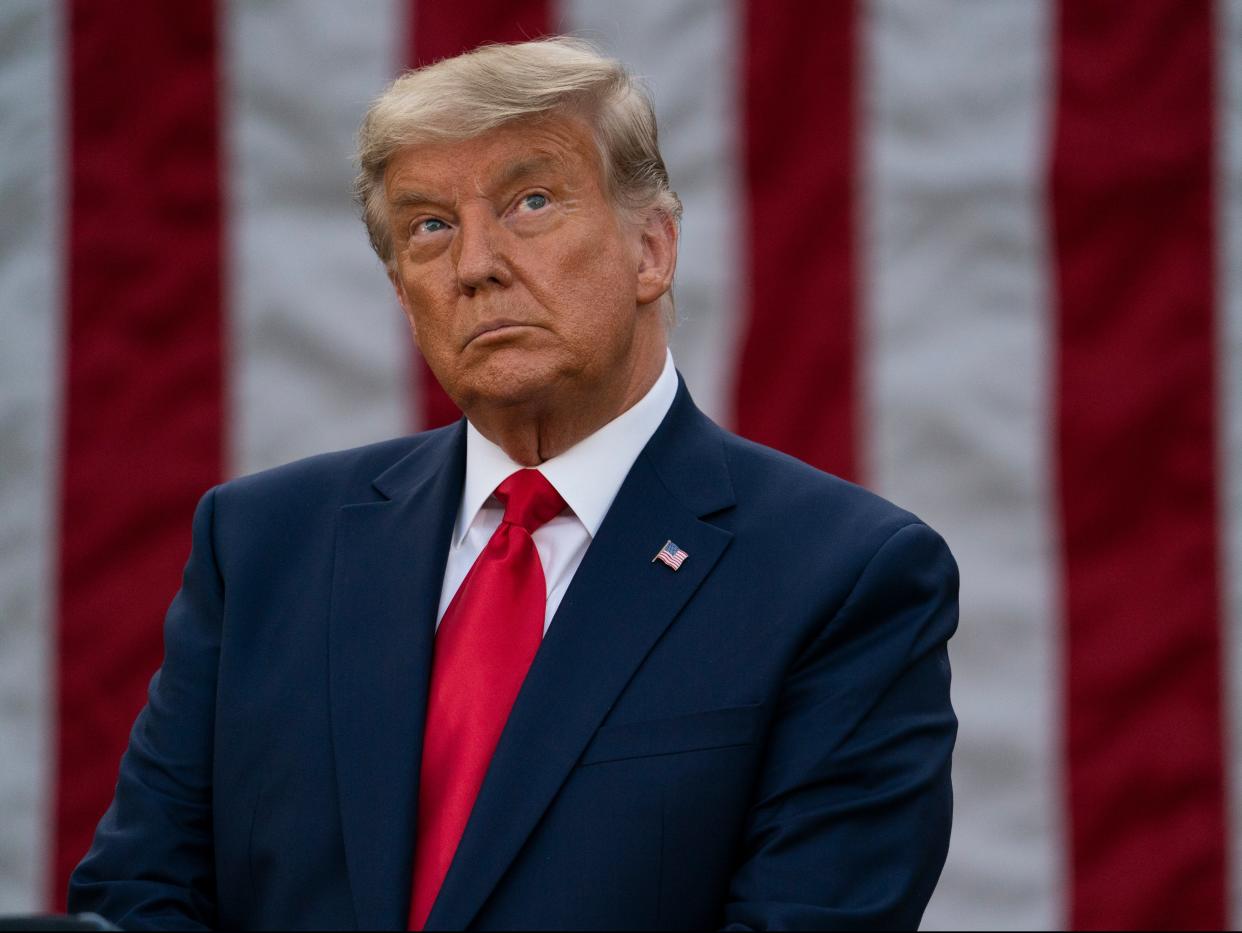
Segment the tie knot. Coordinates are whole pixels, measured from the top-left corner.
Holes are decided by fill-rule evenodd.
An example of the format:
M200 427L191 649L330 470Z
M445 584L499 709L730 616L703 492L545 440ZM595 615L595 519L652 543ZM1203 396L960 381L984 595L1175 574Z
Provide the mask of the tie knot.
M566 506L564 500L542 473L534 469L523 469L512 474L497 487L495 494L505 507L504 521L518 525L531 533L561 512Z

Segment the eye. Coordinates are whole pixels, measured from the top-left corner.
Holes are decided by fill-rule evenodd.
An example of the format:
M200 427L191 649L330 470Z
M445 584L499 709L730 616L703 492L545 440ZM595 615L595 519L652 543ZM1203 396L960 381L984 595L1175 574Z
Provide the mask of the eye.
M410 235L433 234L445 229L449 226L442 220L433 217L429 217L412 222L410 226Z
M548 196L542 193L534 192L523 196L520 200L520 205L527 210L533 211L537 211L547 206L550 202Z

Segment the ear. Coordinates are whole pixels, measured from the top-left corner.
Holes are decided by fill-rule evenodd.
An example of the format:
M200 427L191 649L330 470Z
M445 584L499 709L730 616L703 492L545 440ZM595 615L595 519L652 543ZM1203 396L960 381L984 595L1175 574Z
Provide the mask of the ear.
M678 233L675 221L663 211L655 210L649 213L641 231L641 248L639 266L637 272L637 297L639 304L649 304L658 300L670 290L676 266L678 242Z

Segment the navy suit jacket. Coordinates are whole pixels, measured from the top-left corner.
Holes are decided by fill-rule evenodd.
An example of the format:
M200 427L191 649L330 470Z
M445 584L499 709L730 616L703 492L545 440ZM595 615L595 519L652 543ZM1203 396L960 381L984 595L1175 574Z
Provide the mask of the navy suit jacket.
M851 928L916 926L943 866L951 822L950 758L955 736L946 642L956 626L957 569L942 539L914 517L862 489L721 430L695 408L683 385L668 415L631 470L562 601L515 704L427 927L431 928ZM464 422L425 434L311 459L222 485L205 495L195 516L192 553L165 625L165 656L122 762L115 798L71 884L70 909L96 912L127 928L405 928L410 894L421 742L439 594L464 475ZM690 555L677 572L651 558L670 538Z

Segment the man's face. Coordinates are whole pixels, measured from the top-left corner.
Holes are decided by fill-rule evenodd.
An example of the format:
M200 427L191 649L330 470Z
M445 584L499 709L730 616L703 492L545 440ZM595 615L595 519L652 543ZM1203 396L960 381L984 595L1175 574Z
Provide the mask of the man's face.
M650 222L645 227L619 215L605 190L596 145L585 123L565 115L507 125L470 140L419 144L398 151L385 172L385 190L394 245L393 281L419 347L440 383L461 407L538 403L551 397L574 398L593 392L615 393L618 383L633 378L642 354L650 354L653 339L663 345L663 327L657 302L671 283L671 255L661 269L661 256L652 254L652 236L669 238L662 248L675 254L675 234L670 223Z

